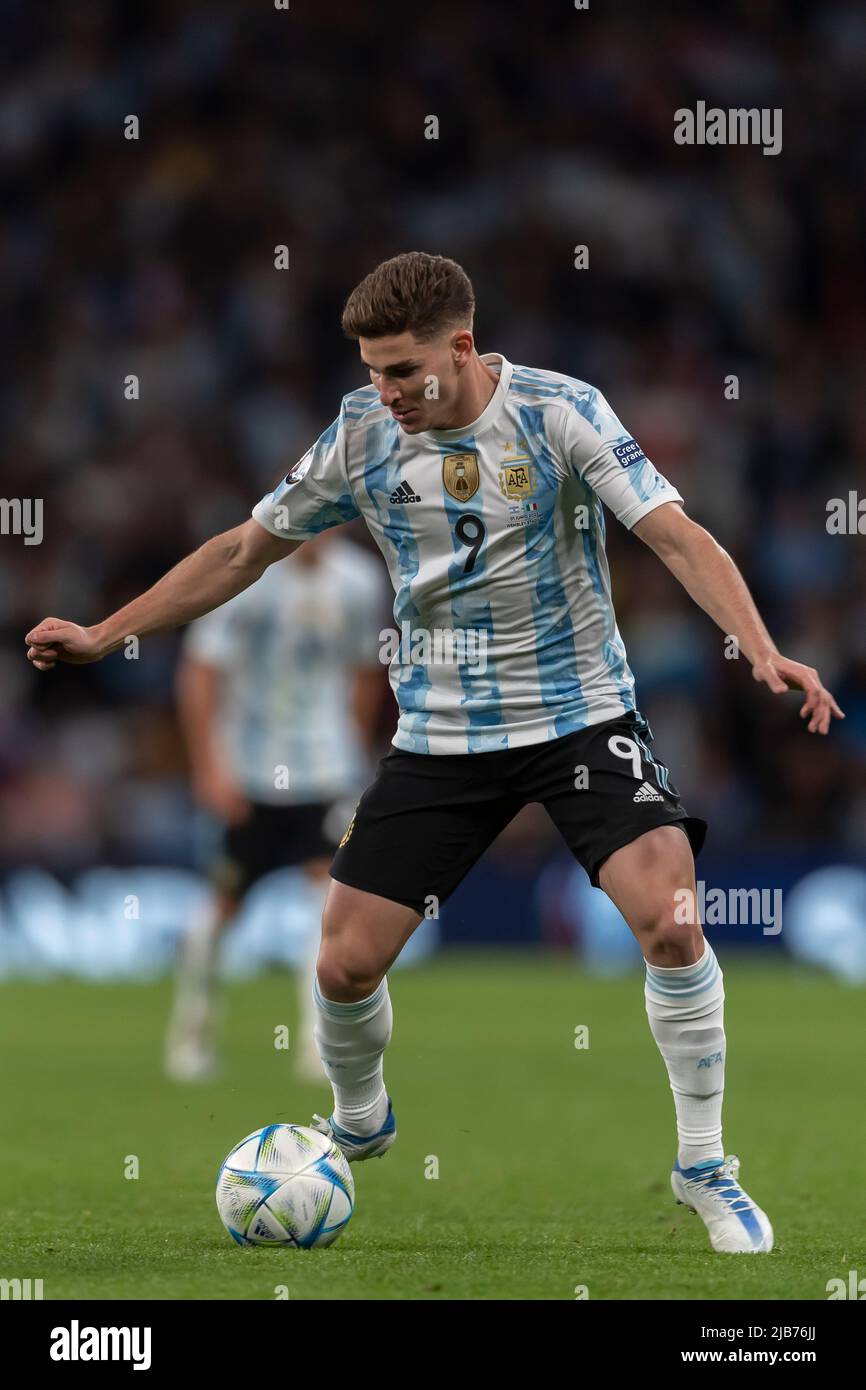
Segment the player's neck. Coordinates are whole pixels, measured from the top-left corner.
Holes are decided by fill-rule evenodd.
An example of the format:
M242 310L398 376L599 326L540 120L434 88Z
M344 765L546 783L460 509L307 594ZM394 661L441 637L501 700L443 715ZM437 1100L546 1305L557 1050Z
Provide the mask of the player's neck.
M463 428L477 420L490 402L499 382L499 375L483 362L476 351L464 369L460 380L461 390L452 417L439 428L449 429Z

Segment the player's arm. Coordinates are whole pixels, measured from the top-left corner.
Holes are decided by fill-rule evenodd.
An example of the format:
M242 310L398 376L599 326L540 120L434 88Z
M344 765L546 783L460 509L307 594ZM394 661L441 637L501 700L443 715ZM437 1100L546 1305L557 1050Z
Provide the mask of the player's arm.
M746 584L732 558L705 529L687 517L679 503L671 501L658 506L636 522L632 529L659 557L695 601L718 625L726 635L732 635L751 664L754 679L767 683L772 693L783 694L790 688L805 690L807 697L800 711L801 718L809 717L808 732L827 733L833 716L841 719L845 717L831 693L825 689L816 670L789 659L780 654L760 616Z
M128 635L140 636L181 626L225 603L260 578L269 565L295 551L301 542L277 536L253 519L211 539L176 565L151 588L100 623L88 628L49 616L26 634L27 657L39 671L51 670L58 661L80 664L97 661L122 645Z

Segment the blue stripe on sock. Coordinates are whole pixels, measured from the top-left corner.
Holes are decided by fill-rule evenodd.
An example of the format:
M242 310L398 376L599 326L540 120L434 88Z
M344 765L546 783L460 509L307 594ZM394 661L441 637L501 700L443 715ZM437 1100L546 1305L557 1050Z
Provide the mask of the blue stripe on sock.
M661 998L670 999L685 999L696 994L707 992L718 984L721 978L721 972L717 970L711 976L699 983L691 986L675 989L668 989L655 983L648 983L649 992Z
M646 970L647 984L651 992L663 995L679 997L693 994L711 988L717 981L721 974L719 966L711 947L707 944L705 956L695 974L688 974L677 977L663 974L656 968L647 963Z
M351 1021L371 1010L380 1002L386 989L386 979L384 978L371 996L359 1001L348 1003L328 1000L322 994L318 985L318 980L314 980L313 995L314 1001L323 1012L332 1018L347 1021Z

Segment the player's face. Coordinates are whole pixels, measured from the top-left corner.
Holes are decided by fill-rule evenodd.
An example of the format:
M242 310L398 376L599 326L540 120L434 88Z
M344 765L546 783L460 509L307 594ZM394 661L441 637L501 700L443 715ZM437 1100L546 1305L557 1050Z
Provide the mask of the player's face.
M369 368L371 381L378 391L382 403L387 406L404 431L413 434L432 428L447 428L459 409L461 369L470 358L473 346L472 334L467 330L448 330L430 341L420 342L409 332L376 338L359 338L362 362Z

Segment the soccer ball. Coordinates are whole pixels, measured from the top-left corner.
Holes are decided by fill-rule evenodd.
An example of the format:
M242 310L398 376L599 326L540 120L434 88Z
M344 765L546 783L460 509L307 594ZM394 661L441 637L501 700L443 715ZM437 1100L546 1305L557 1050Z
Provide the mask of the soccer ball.
M348 1162L336 1144L326 1136L310 1128L298 1125L272 1124L251 1133L231 1150L218 1172L215 1202L224 1225L235 1241L242 1245L282 1245L305 1249L329 1246L347 1226L354 1208L354 1182Z

